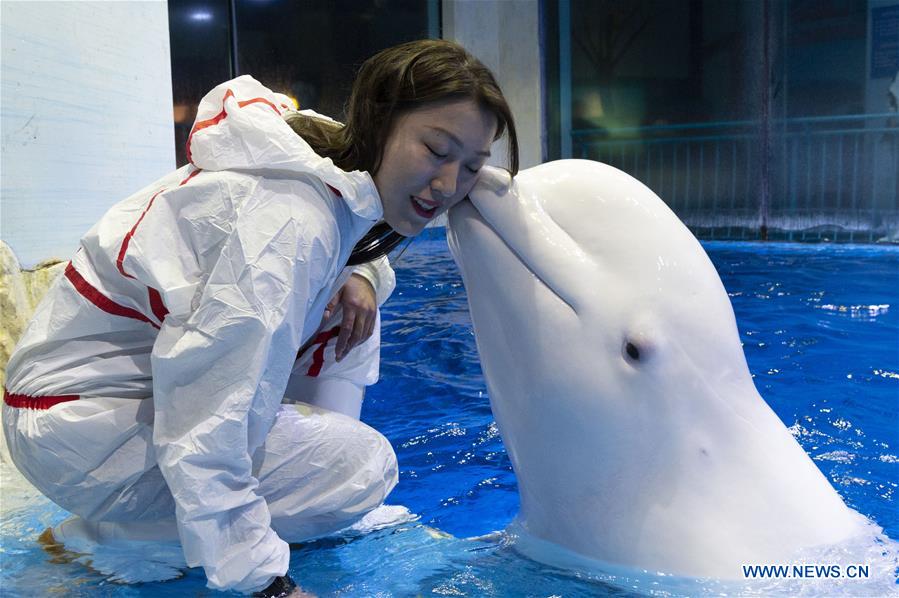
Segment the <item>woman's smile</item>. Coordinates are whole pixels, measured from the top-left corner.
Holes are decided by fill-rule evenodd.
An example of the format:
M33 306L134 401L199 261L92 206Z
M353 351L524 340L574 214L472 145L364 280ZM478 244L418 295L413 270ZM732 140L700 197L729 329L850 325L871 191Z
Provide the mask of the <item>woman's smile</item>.
M429 220L433 218L440 206L440 204L432 200L428 200L414 195L410 197L412 205L416 213L421 217Z

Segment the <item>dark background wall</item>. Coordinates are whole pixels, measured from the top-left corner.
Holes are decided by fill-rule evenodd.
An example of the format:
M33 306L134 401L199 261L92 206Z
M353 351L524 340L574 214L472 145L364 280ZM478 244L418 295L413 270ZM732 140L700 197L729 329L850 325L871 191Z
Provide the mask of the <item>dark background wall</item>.
M215 85L235 76L249 73L270 88L294 98L300 106L340 119L357 67L368 57L380 50L405 41L436 36L435 18L439 5L436 1L396 0L169 0L170 31L176 141L179 166L186 163L184 148L199 100Z

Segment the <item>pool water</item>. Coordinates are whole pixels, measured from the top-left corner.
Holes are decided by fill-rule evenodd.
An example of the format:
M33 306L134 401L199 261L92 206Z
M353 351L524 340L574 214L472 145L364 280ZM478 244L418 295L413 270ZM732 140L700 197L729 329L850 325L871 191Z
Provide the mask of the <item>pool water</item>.
M440 229L431 229L412 243L395 263L398 287L383 311L381 382L369 389L361 417L390 438L399 459L400 481L388 502L407 506L419 520L363 535L348 534L294 547L290 573L305 589L321 596L592 596L601 595L731 593L719 586L685 586L641 572L577 573L555 569L520 557L501 536L498 541L467 541L506 527L519 509L515 478L491 414L468 315L465 292ZM731 296L749 366L759 390L847 503L882 527L887 536L899 540L899 247L709 242L704 245ZM66 515L42 497L5 495L0 532L1 586L5 595L138 596L212 596L201 570L190 570L178 581L127 586L116 584L78 563L53 563L35 541L39 533ZM818 583L810 593L871 594L870 586L832 585ZM894 566L882 588L899 593ZM762 593L796 594L797 588L770 587Z

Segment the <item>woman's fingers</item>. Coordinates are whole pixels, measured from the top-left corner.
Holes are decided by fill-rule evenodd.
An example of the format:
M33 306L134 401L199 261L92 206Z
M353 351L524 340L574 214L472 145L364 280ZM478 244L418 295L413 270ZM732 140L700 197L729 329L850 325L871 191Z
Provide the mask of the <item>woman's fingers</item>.
M365 334L365 340L371 337L374 331L375 324L376 320L375 314L368 318L368 323Z
M356 321L356 313L351 309L344 305L343 317L335 349L337 362L341 360L352 346L348 346L353 335Z
M323 314L322 320L320 325L324 325L325 322L330 319L332 314L340 302L342 296L343 290L341 289L338 293L333 296L327 305Z
M336 348L337 360L339 361L354 348L369 338L373 332L373 328L374 318L365 312L359 311L354 312L351 310L347 311L345 306L344 318L340 328Z
M349 351L366 340L373 334L377 311L377 307L375 290L365 278L353 274L342 288L339 294L338 299L343 311L343 316L335 350L339 362Z

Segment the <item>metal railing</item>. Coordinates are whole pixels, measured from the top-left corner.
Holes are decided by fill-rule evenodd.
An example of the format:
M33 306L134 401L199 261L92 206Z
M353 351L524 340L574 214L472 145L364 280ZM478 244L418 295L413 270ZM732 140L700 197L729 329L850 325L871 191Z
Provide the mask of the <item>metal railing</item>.
M607 129L584 129L572 131L572 156L604 162L631 174L655 191L699 237L713 239L769 239L807 241L832 240L854 242L899 241L899 114L883 114L793 118L773 121L765 132L760 121L731 121Z

